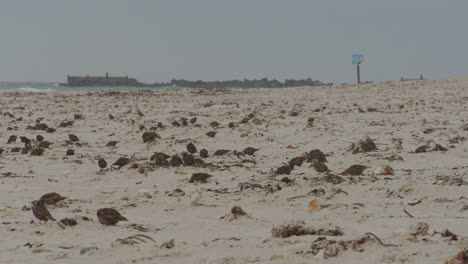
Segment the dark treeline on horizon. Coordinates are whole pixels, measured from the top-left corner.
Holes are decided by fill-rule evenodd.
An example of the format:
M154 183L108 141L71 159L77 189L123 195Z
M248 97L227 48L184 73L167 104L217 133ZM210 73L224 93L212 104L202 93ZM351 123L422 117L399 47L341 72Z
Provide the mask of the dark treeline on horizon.
M287 87L310 86L318 86L331 85L331 83L325 83L320 81L312 80L311 78L294 80L296 79L288 79L283 82L274 79L270 80L267 78L250 80L246 79L242 80L214 81L203 81L199 80L195 81L191 81L183 79L174 79L169 82L155 83L150 84L146 83L142 83L133 78L129 78L128 76L111 76L107 74L104 76L67 76L67 82L59 85L74 87L99 86L106 86L151 87L166 87L171 86L175 87L198 88L280 88Z
M255 80L244 79L244 80L215 81L203 81L199 80L195 81L191 81L182 79L174 79L167 83L155 83L150 85L154 87L174 86L178 87L199 88L280 88L287 87L310 86L316 86L331 85L331 83L324 83L320 81L312 80L311 78L305 79L293 80L295 79L289 79L282 82L275 79L270 80L266 78Z

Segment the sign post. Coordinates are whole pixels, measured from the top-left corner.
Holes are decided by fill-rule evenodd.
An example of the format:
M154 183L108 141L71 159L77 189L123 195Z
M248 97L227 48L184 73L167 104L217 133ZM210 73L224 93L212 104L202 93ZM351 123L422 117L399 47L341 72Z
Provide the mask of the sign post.
M353 54L352 57L352 63L357 66L357 83L360 84L360 65L363 61L363 54Z

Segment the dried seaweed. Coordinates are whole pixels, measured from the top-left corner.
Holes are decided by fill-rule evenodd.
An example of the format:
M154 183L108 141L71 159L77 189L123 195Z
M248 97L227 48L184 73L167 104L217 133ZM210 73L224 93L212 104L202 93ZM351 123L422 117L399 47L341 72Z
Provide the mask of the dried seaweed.
M277 227L273 227L272 232L272 236L276 238L285 238L293 236L315 235L328 236L340 236L344 235L343 231L338 227L333 228L335 229L316 229L312 227L307 227L302 224L287 224L289 225L284 225Z

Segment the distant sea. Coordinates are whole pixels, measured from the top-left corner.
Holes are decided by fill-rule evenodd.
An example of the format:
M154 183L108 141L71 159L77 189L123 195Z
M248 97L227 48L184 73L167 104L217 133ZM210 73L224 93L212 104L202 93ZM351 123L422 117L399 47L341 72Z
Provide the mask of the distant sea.
M23 82L0 82L0 92L35 92L39 93L56 92L76 92L80 91L84 92L107 91L124 91L147 90L166 90L181 89L181 87L159 87L155 88L151 87L110 87L106 86L96 87L73 87L61 86L57 83L45 83Z

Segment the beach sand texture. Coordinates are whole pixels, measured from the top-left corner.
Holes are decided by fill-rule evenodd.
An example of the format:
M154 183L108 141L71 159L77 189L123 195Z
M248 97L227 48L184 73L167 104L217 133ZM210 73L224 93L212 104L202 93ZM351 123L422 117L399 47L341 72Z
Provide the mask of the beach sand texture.
M224 89L161 91L71 93L1 93L0 98L0 148L4 150L0 156L0 253L1 263L347 263L442 263L468 246L468 147L466 139L468 132L468 79L450 79L333 86L280 89ZM54 219L72 218L78 225L61 228L54 222L40 223L31 212L31 202L50 192L56 192L68 198L48 207ZM156 151L182 158L189 142L197 148L195 165L174 167L165 158L149 159ZM22 154L25 144L20 141L20 135L34 140L38 134L52 144L40 155ZM128 221L111 226L100 225L96 215L99 208L116 208ZM342 175L352 165L368 166L360 175ZM374 142L377 149L368 152L358 144L367 136ZM142 134L150 130L161 137L144 143ZM321 163L310 152L317 149L325 154L327 162ZM190 180L194 173L206 173L212 176L204 181ZM130 158L130 163L120 168L111 165L122 157ZM97 163L100 158L107 160L107 168L101 171ZM252 156L241 152L247 147L258 149ZM52 128L49 132L37 129L36 122ZM208 158L198 159L201 148L208 151ZM302 166L285 166L295 157ZM245 213L232 214L231 209L238 205ZM225 155L213 155L218 150L230 150ZM328 167L328 171L317 173L319 165ZM11 135L19 136L16 141L6 144ZM118 141L115 147L106 147L108 141ZM289 233L283 225L297 225ZM445 229L459 236L441 235ZM69 134L77 135L78 141L70 141ZM214 137L206 136L209 131L217 131ZM74 149L74 155L66 155L68 149ZM40 142L31 141L32 149ZM368 232L378 237L383 244Z

